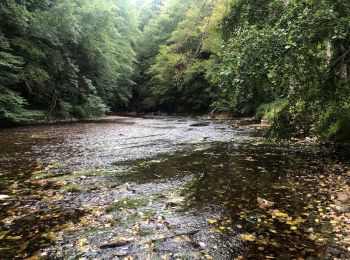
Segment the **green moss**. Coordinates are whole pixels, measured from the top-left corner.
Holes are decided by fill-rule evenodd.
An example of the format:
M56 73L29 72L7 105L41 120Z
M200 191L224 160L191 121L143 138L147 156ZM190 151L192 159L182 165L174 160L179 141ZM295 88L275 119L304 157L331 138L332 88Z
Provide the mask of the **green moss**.
M63 188L64 191L69 192L79 192L83 191L83 188L80 186L76 184L73 184L69 185Z
M45 179L57 177L63 176L69 174L66 172L57 172L41 171L37 171L33 173L33 178L36 179L40 180L41 179Z
M151 219L153 218L157 215L157 211L153 210L147 210L143 212L145 218Z
M107 207L106 212L111 212L120 209L135 209L141 206L144 206L148 204L149 200L148 198L139 198L135 199L125 199L115 202L111 204Z

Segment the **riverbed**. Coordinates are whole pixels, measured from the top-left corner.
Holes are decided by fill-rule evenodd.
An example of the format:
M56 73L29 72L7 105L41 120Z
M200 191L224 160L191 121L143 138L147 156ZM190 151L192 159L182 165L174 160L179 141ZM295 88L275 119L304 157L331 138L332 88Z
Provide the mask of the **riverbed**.
M262 138L263 128L251 120L202 120L189 117L145 117L141 118L120 118L103 122L20 127L0 130L0 259L36 257L34 259L236 259L296 259L333 258L350 259L349 186L350 170L347 156L316 144L274 144Z

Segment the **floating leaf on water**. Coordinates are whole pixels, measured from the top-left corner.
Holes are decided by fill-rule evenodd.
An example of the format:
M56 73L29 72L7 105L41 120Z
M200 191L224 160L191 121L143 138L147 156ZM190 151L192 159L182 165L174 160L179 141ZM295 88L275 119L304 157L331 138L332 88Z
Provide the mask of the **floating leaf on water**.
M256 238L255 234L240 234L241 239L245 241L249 241L251 242L256 240Z
M217 221L216 219L207 219L207 220L210 224L214 224L218 222Z
M280 247L281 246L278 242L274 241L271 241L270 244L275 247Z
M169 260L170 258L170 256L168 255L162 255L161 258L163 260Z
M55 243L57 240L57 238L53 232L49 232L44 234L41 236L52 243Z
M111 248L115 247L122 246L126 245L134 241L134 239L130 238L123 237L121 236L117 236L112 239L107 243L100 245L100 248Z
M155 247L155 244L150 241L147 243L147 249L149 253L153 252Z
M7 236L6 239L9 240L18 240L22 239L22 236Z
M259 197L257 197L257 201L260 207L265 208L269 208L273 206L274 204L274 202L270 201L267 200Z
M90 248L86 246L78 246L78 250L82 253L83 253L87 252Z
M313 228L310 228L306 231L310 233L314 232Z
M1 200L7 199L11 196L7 195L0 194L0 200Z
M311 240L316 240L316 238L317 238L315 234L310 234L309 237Z
M315 252L315 250L311 248L306 248L305 251L307 252L311 252L309 253L314 252Z
M305 222L305 220L299 216L300 217L298 217L293 221L293 225L298 225L304 222Z
M288 219L289 217L289 215L288 214L281 211L277 209L273 210L269 210L269 212L272 216L273 218L276 217L279 219Z
M81 245L80 246L88 243L88 239L86 238L81 238L77 241L77 245Z
M3 231L0 230L0 239L4 238L10 231L11 230Z

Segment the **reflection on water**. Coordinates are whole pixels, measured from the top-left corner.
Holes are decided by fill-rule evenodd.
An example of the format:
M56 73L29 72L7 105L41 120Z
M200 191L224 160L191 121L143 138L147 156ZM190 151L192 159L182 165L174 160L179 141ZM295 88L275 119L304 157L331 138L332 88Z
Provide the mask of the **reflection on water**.
M250 142L237 145L236 143L218 144L207 150L173 156L158 163L153 163L139 166L133 175L126 176L127 181L142 183L165 178L178 178L188 175L193 176L184 186L182 193L185 198L184 211L206 212L211 211L217 217L208 221L213 225L213 233L217 232L231 236L236 232L241 233L243 239L254 244L247 248L243 256L254 259L267 257L285 259L312 257L321 258L327 258L330 248L340 256L346 257L346 253L340 253L337 235L350 237L348 231L343 231L347 226L348 220L345 212L349 212L349 208L338 203L338 210L334 201L338 191L346 190L349 184L349 177L346 173L348 165L337 164L334 158L314 150L301 152L262 144L257 146ZM344 220L342 226L336 228L337 220L344 216ZM340 180L344 178L339 187L336 180ZM237 257L236 251L231 257Z
M347 257L339 242L345 235L338 217L348 213L344 207L336 201L342 185L349 185L349 179L345 177L349 167L315 148L300 149L262 144L250 136L255 130L248 125L232 128L221 122L202 122L185 118L149 118L144 119L127 119L114 123L40 126L0 130L0 165L1 169L0 194L9 195L10 199L0 201L0 256L12 257L17 256L22 257L55 242L54 232L61 230L67 223L77 223L82 215L88 214L83 206L90 203L100 207L114 201L114 190L120 184L133 182L136 186L149 185L149 190L141 190L144 196L161 187L165 182L185 180L177 190L184 199L179 213L194 212L198 219L209 214L208 224L210 228L207 237L201 239L213 250L206 253L223 260L244 256L251 259L270 258L286 259L299 258L327 258L331 249L333 256ZM218 244L210 244L210 238L218 235L222 241ZM232 237L244 242L240 244L231 244ZM83 188L70 185L80 184Z

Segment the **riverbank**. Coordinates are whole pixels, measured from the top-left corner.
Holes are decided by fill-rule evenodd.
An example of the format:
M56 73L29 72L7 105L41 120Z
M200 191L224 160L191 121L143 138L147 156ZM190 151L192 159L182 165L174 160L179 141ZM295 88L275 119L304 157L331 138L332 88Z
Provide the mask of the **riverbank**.
M47 119L41 118L43 119L30 120L8 121L0 121L0 128L5 128L23 126L28 126L49 125L67 124L78 123L102 123L115 122L129 118L131 116L123 115L109 115L105 116L89 118L69 118L63 119L55 118Z

